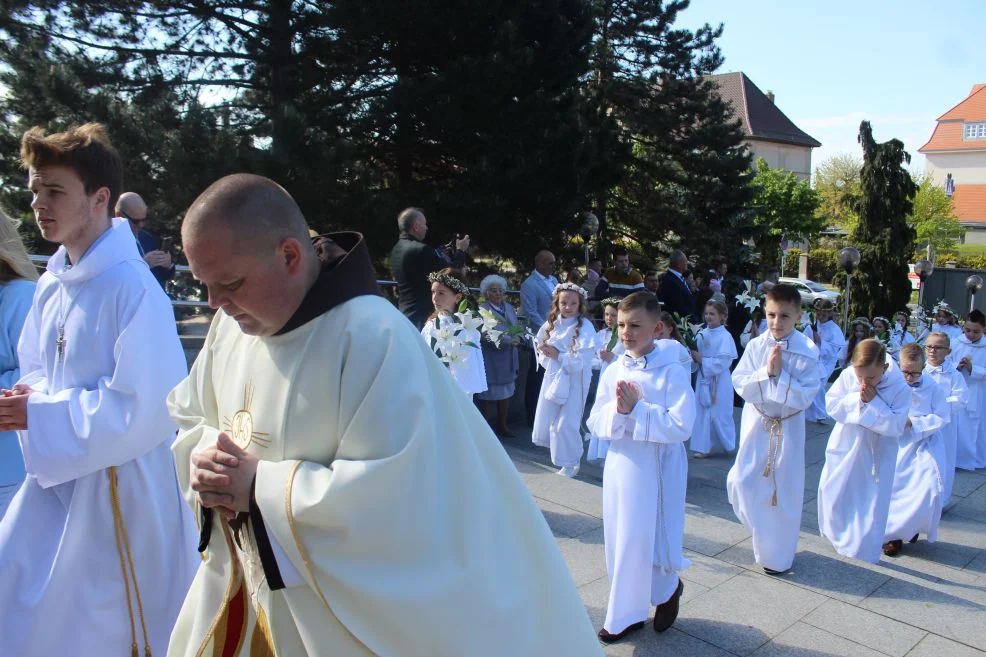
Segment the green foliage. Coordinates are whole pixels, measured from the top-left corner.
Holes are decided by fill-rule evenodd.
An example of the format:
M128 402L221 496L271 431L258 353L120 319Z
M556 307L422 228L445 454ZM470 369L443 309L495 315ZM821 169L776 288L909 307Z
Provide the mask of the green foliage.
M783 238L791 240L811 239L825 227L825 222L815 214L821 202L818 194L810 185L809 181L801 179L793 173L779 169L771 169L761 157L757 162L757 172L753 182L756 193L754 204L756 208L755 223L760 229L757 244L761 257L761 264L778 264L780 257L780 243Z
M964 231L954 211L952 199L946 196L944 190L933 182L930 176L924 175L919 179L916 193L913 200L913 208L907 219L908 223L913 226L916 232L916 246L931 245L935 252L955 247L958 239L964 235Z
M900 140L893 139L883 143L875 142L869 122L862 121L858 137L863 149L864 161L860 177L861 195L857 208L859 220L851 239L862 255L859 270L854 276L850 312L852 316L888 316L906 305L911 295L911 285L907 275L911 249L901 247L914 243L915 231L905 220L912 210L912 199L917 189L909 173L902 165L911 161Z
M842 271L838 261L838 249L823 247L818 247L809 249L808 256L808 278L816 282L827 285L837 283ZM798 260L802 252L799 248L788 249L787 260L787 275L796 275L798 264Z
M753 234L752 217L748 207L753 195L749 157L742 143L743 135L729 105L719 97L716 85L706 78L723 63L716 41L723 30L706 25L692 31L675 26L678 14L690 4L684 0L674 0L662 3L645 0L595 0L595 29L588 94L597 114L615 120L603 134L614 142L601 152L610 153L617 174L616 184L596 196L595 210L600 219L602 243L607 246L621 236L634 242L646 253L667 252L673 244L687 250L737 259L744 238Z
M863 162L856 157L847 153L831 157L816 168L813 181L820 198L819 215L826 224L839 227L849 233L854 230L859 218L857 208L861 196L860 177Z

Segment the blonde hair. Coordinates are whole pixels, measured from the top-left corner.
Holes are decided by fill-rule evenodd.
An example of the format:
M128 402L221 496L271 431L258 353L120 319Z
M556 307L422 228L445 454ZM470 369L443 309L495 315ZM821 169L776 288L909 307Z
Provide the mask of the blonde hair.
M898 355L898 360L901 362L920 363L922 367L926 364L924 349L919 345L915 343L910 343L902 348Z
M705 305L705 308L712 307L722 319L724 325L728 317L728 308L724 302L713 299L708 301Z
M559 303L560 293L569 292L576 295L579 300L579 313L578 313L575 331L572 338L570 349L571 354L574 355L577 351L577 346L582 324L582 320L586 317L587 311L587 303L585 298L577 292L571 290L556 288L552 296L551 306L547 322L547 327L544 338L545 343L549 342L551 333L560 314Z
M886 349L883 343L877 339L869 338L859 342L855 347L852 352L851 362L854 367L867 367L879 364L885 364L886 360Z
M36 268L30 260L29 256L17 229L18 223L0 209L0 283L18 279L25 279L33 281L38 279L38 273Z

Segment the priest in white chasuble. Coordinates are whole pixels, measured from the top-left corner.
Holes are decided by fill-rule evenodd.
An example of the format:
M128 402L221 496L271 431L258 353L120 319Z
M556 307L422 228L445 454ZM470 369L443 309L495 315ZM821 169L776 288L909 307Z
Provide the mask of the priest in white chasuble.
M412 325L379 293L365 244L358 233L341 233L310 240L303 216L291 197L272 180L240 173L217 181L192 204L181 230L192 273L208 287L210 304L219 310L189 378L173 391L168 402L181 431L174 448L182 488L200 520L202 561L171 639L171 657L206 655L504 657L602 654L585 610L546 524L510 461L478 410L461 392Z
M38 128L25 133L22 145L37 222L45 239L61 244L38 283L19 346L21 381L0 399L0 430L18 429L28 475L0 525L0 655L14 657L163 655L184 597L197 566L195 522L180 494L171 450L176 428L165 405L168 393L187 373L170 303L139 254L127 221L111 222L109 211L120 192L122 164L99 125L90 124L46 137Z

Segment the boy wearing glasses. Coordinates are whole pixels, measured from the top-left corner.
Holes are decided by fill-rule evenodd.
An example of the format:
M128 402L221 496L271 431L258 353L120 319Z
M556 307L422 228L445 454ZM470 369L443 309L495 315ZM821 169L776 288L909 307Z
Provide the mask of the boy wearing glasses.
M947 424L950 410L942 388L931 380L922 377L925 365L924 351L917 344L909 344L900 351L899 362L901 372L911 389L911 404L903 433L900 437L883 553L888 556L895 556L900 552L904 540L915 543L920 533L925 533L930 542L936 541L943 500L942 474L945 468L945 452L940 430Z
M941 430L942 438L945 450L945 466L942 474L943 496L942 504L943 508L949 503L955 478L958 416L965 411L968 400L969 391L965 379L949 356L951 352L949 335L942 332L933 332L927 336L925 345L926 359L925 374L937 383L942 388L950 408L949 422Z

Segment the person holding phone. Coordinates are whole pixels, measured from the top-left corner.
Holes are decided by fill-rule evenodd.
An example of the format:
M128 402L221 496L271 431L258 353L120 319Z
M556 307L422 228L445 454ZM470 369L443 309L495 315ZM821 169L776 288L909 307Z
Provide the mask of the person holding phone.
M133 192L123 192L115 206L115 216L126 218L137 241L138 248L143 258L150 268L155 278L163 288L175 275L175 266L172 254L173 244L173 238L167 237L160 240L154 235L143 228L147 220L147 206L143 199L137 194Z

